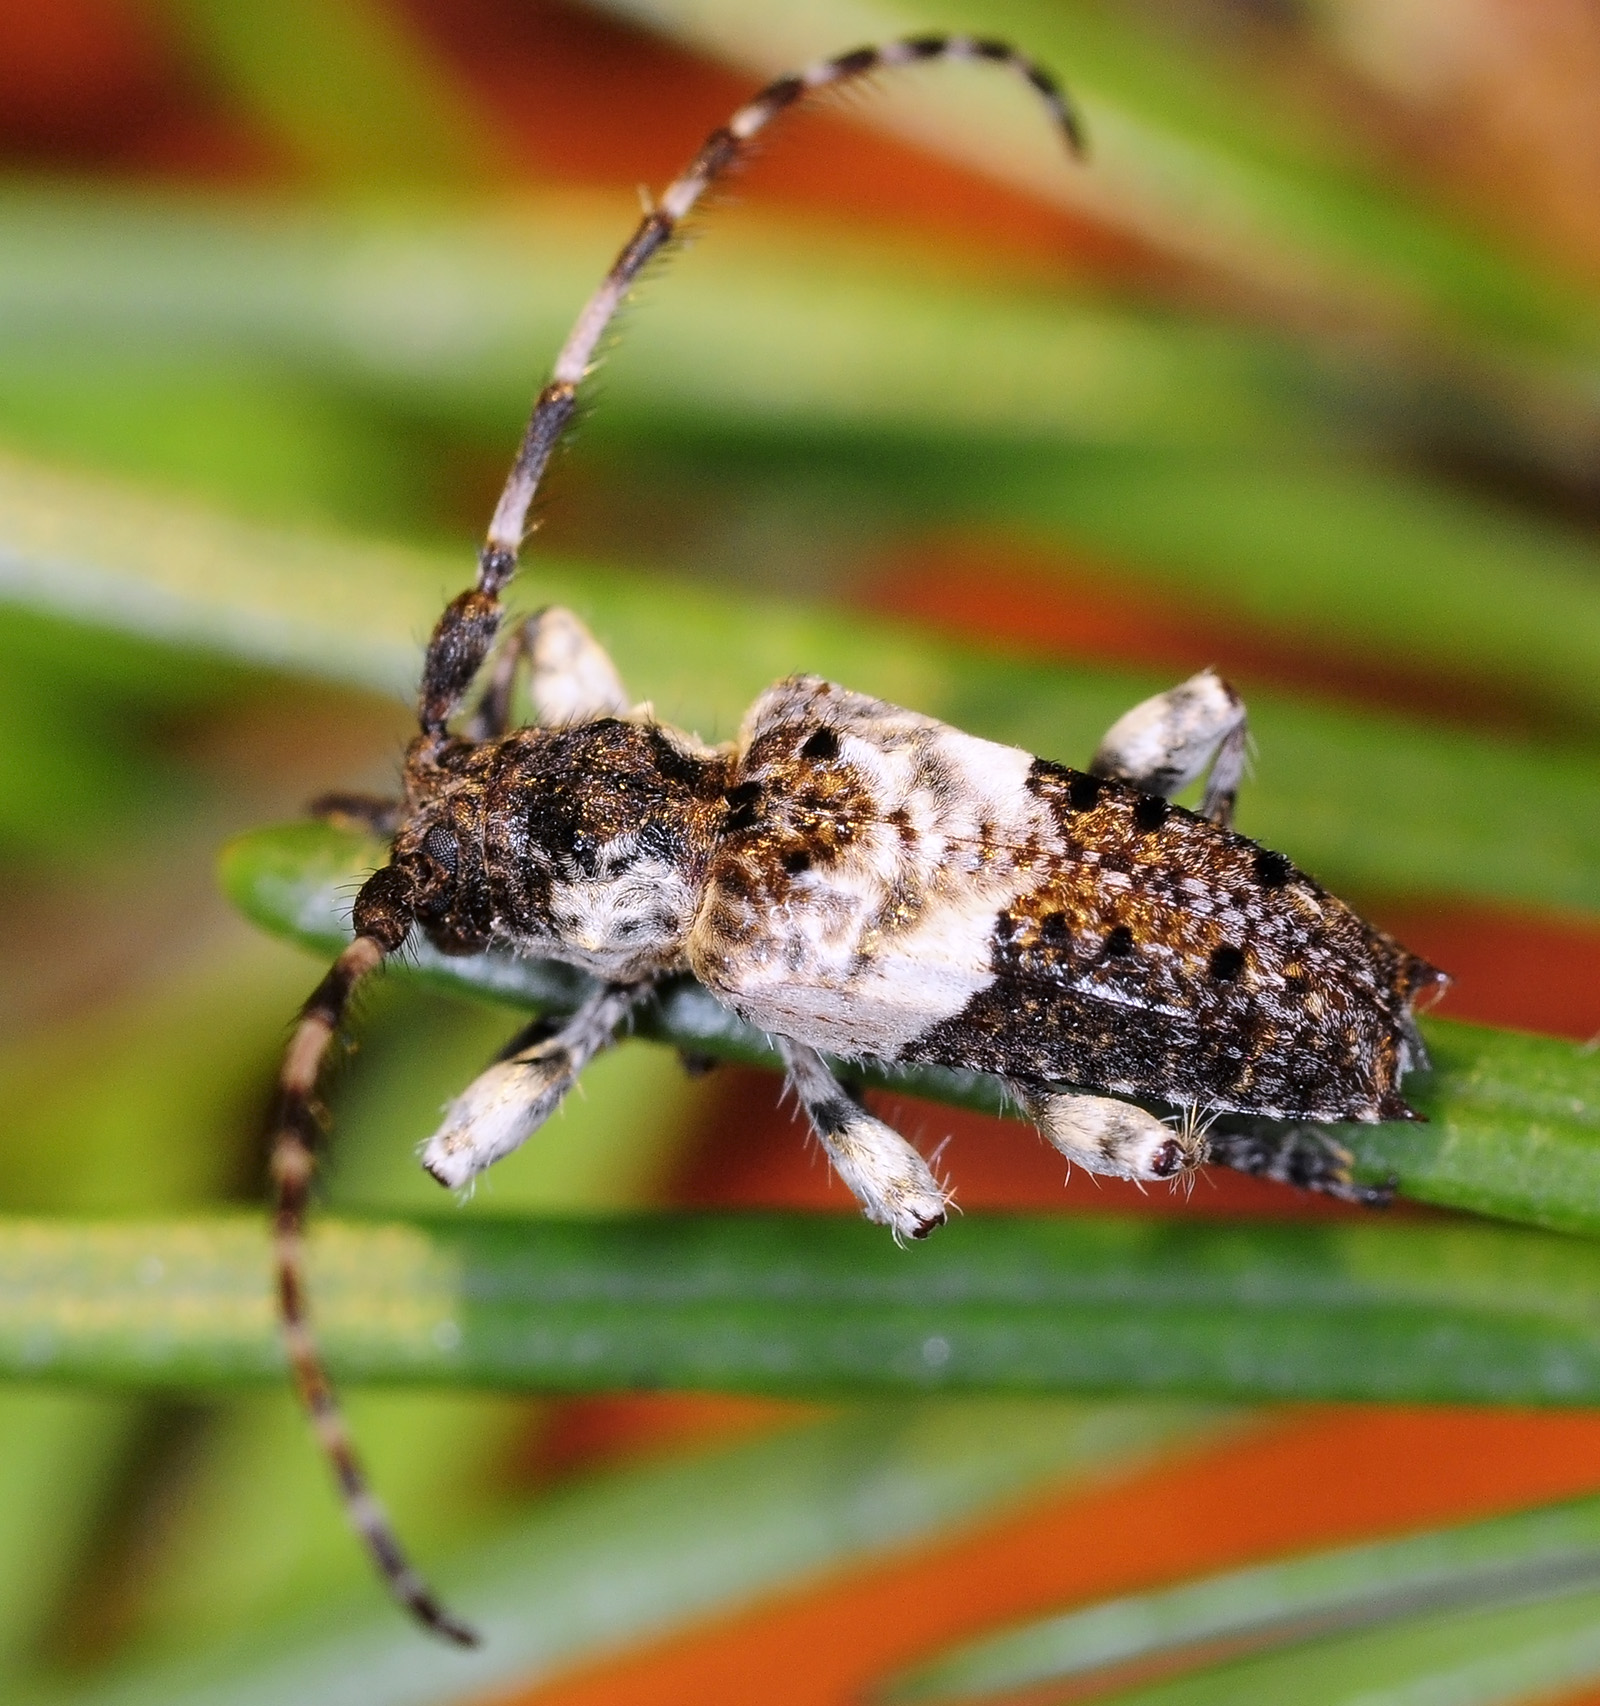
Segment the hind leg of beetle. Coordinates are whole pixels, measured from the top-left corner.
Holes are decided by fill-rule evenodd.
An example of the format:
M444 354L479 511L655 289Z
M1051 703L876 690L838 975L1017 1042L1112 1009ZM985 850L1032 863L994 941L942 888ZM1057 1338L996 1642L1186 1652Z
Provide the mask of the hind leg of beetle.
M897 1239L920 1239L945 1221L949 1194L939 1183L925 1159L904 1137L870 1114L838 1080L822 1055L809 1047L781 1037L777 1040L793 1085L814 1130L838 1175L856 1196L869 1220L890 1227Z
M1108 730L1089 765L1093 774L1124 780L1169 799L1210 770L1200 808L1201 814L1222 825L1229 825L1247 757L1248 733L1245 706L1232 686L1210 669L1130 709Z
M1012 1090L1023 1109L1051 1145L1070 1162L1092 1173L1138 1181L1168 1181L1186 1178L1205 1160L1205 1139L1192 1117L1172 1126L1136 1104L1105 1096L1052 1091L1012 1084Z
M442 1124L422 1149L422 1165L442 1184L456 1189L526 1141L554 1112L590 1060L611 1042L634 1008L651 993L652 984L602 984L569 1016L553 1025L539 1024L520 1034L509 1052L480 1075L446 1110Z
M550 606L524 619L494 656L485 688L468 726L468 738L477 741L496 739L512 727L517 683L525 671L537 725L558 727L626 713L631 706L612 660L577 617L563 607Z
M1225 1117L1207 1134L1208 1160L1248 1174L1305 1189L1367 1207L1385 1207L1394 1197L1394 1185L1362 1185L1351 1178L1352 1156L1326 1131L1311 1125L1286 1125L1251 1120L1230 1120Z

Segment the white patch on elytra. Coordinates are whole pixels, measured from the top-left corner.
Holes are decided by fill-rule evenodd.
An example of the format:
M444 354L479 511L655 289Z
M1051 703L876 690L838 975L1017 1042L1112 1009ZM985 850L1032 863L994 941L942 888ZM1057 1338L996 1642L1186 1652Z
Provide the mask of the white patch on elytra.
M1060 835L1048 807L1028 788L1031 754L975 738L925 717L807 677L777 684L756 702L741 734L740 752L782 730L791 755L819 727L835 733L839 754L816 763L849 766L871 808L837 859L819 863L795 879L791 904L766 909L742 900L716 860L689 946L691 966L718 995L750 1022L836 1053L890 1057L931 1026L953 1016L995 979L991 963L996 916L1039 880L1039 862L1061 853ZM774 789L765 811L781 819L786 799ZM716 920L730 916L738 920L737 938L720 930ZM764 780L761 764L740 769L740 779Z

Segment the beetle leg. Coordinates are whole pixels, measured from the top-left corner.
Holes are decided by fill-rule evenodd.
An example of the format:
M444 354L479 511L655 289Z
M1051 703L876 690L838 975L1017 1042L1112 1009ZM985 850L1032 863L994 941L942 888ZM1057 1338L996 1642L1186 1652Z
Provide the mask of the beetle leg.
M939 1183L925 1159L905 1138L869 1113L837 1079L824 1058L814 1049L782 1037L776 1038L791 1081L837 1174L856 1196L869 1220L889 1226L897 1239L920 1239L945 1221L949 1194Z
M1089 766L1092 773L1129 782L1169 799L1210 770L1199 812L1224 827L1231 823L1235 800L1247 759L1248 735L1245 706L1230 684L1208 668L1168 691L1138 704L1116 721L1103 738Z
M473 741L494 740L510 730L517 682L521 671L526 669L536 722L542 726L559 727L626 713L631 708L621 681L611 659L578 618L563 607L550 606L522 620L494 658L486 686L466 732Z
M1362 1206L1381 1207L1388 1204L1394 1196L1394 1184L1364 1185L1351 1180L1351 1153L1318 1126L1224 1119L1208 1133L1209 1158L1214 1162L1254 1176L1303 1188Z
M1013 1085L1024 1110L1046 1138L1066 1158L1089 1172L1140 1181L1180 1180L1193 1172L1206 1157L1206 1140L1197 1123L1188 1116L1175 1128L1136 1104L1111 1097L1090 1094L1042 1091Z
M552 1029L541 1025L532 1028L532 1040L485 1070L446 1110L441 1126L422 1148L422 1166L442 1184L456 1189L526 1141L552 1115L590 1060L613 1040L614 1033L654 986L647 982L628 985L602 984L573 1013Z

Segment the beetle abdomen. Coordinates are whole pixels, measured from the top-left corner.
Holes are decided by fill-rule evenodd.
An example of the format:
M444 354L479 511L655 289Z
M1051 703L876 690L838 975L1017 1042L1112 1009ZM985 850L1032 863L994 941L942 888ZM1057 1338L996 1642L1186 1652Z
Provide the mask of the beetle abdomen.
M1439 975L1274 853L1152 794L1049 763L826 683L803 678L774 687L754 708L740 747L741 808L720 840L693 946L696 969L745 1018L828 1050L945 1065L1273 1117L1366 1121L1409 1116L1397 1086L1417 1050L1410 1005Z

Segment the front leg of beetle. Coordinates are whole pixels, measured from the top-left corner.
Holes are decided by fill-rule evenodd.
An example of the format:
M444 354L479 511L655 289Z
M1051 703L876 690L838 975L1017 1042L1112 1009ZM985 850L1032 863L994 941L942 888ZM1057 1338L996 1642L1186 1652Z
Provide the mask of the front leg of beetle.
M634 1008L652 992L652 983L602 984L562 1024L489 1067L446 1110L442 1125L422 1150L423 1167L441 1183L454 1189L463 1186L492 1163L515 1150L549 1119L593 1056L609 1044Z
M904 1137L866 1111L839 1081L818 1051L780 1036L777 1041L793 1085L837 1174L856 1196L869 1220L889 1226L897 1239L920 1239L945 1221L949 1194L938 1182L925 1159Z
M1245 706L1232 687L1209 668L1175 687L1130 709L1107 732L1089 765L1093 774L1126 781L1169 800L1210 769L1199 813L1217 823L1229 826L1247 757L1248 735Z

